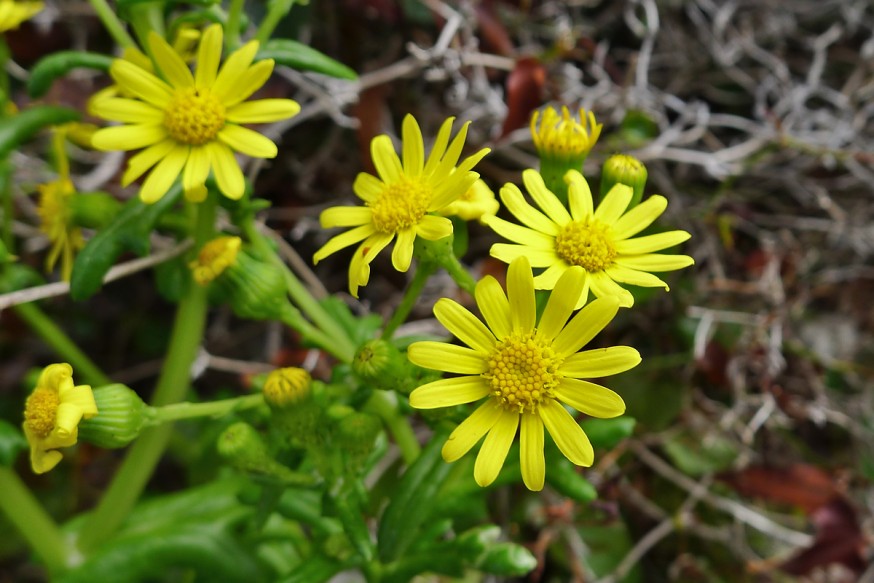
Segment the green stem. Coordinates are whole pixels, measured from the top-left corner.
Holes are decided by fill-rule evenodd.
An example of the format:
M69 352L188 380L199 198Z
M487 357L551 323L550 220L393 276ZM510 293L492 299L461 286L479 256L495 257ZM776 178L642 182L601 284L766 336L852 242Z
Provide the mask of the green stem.
M227 21L225 29L225 47L227 51L232 51L239 47L240 43L240 28L241 18L245 0L231 0L228 13Z
M288 13L295 4L295 0L273 0L268 3L268 11L265 17L262 21L256 33L255 38L262 44L268 41L276 27L279 23Z
M12 229L12 225L13 205L11 183L12 173L12 166L7 159L0 159L0 198L2 198L2 211L3 215L2 220L2 243L6 246L6 251L10 254L14 252L14 239ZM0 99L0 110L5 109L5 104ZM0 78L4 74L0 72Z
M77 378L91 385L97 386L111 384L112 380L84 353L77 346L62 329L55 324L35 303L26 303L13 306L15 313L26 322L59 356L73 367Z
M114 533L128 515L140 496L169 442L173 428L171 423L145 430L131 448L106 493L93 513L86 519L78 544L81 551L86 554L92 551ZM202 338L208 306L206 288L192 284L179 305L165 362L152 399L152 406L164 406L181 401L189 387L191 365L196 357ZM213 236L215 221L215 196L212 192L210 197L197 207L195 233L195 249L199 248Z
M88 0L100 20L117 44L125 48L136 48L136 43L126 30L114 11L105 0Z
M342 361L348 363L353 360L357 348L349 338L346 332L315 299L287 266L277 255L265 238L255 227L253 220L243 220L241 227L246 237L263 257L267 257L283 270L289 294L295 304L323 333L329 337L334 348L333 353Z
M379 416L392 435L401 452L402 457L408 466L414 462L419 456L421 449L407 418L398 412L396 402L392 402L386 391L375 391L364 406L364 410Z
M437 265L431 262L423 261L419 263L412 281L408 285L400 304L394 312L382 333L382 339L389 340L397 329L406 319L414 306L426 283L429 277L436 271Z
M27 541L36 554L43 560L50 571L59 571L71 565L70 548L58 527L22 481L20 477L9 468L0 465L0 508Z
M166 33L162 12L162 2L145 2L132 4L129 10L131 24L142 48L145 52L151 56L151 49L148 43L148 39L149 33L153 31L163 38Z
M286 325L300 333L304 338L316 344L326 351L342 361L350 363L351 359L346 351L338 345L337 341L304 319L300 312L290 304L282 317L282 322Z
M441 265L459 286L472 296L474 297L476 282L465 267L454 254L450 254L442 258Z
M202 417L220 417L231 413L257 407L265 402L261 393L234 398L202 403L180 403L162 406L153 409L153 416L148 425L156 425L178 420Z

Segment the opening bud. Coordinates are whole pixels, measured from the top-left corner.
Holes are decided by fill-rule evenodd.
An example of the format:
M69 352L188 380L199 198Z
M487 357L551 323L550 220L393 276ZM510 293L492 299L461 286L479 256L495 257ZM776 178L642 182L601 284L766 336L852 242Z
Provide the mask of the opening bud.
M312 380L310 375L305 369L294 367L287 367L274 370L268 376L263 389L265 401L272 409L284 409L292 407L308 400L311 394L311 386Z
M600 188L600 195L602 200L611 189L617 184L621 184L631 187L633 191L633 196L628 208L631 209L641 201L648 176L646 168L642 162L632 156L621 154L616 154L607 159L603 165Z
M79 436L81 440L108 449L124 447L137 438L151 416L151 410L133 390L122 384L113 384L95 388L93 392L98 411L96 416L81 422L79 428Z

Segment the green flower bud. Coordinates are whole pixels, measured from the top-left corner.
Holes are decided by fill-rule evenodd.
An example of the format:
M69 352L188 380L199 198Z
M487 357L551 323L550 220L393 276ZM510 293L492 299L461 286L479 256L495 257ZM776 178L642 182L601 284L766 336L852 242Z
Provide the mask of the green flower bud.
M600 189L600 195L602 200L616 184L623 184L633 188L633 196L628 208L634 208L641 200L648 176L646 168L643 163L631 156L620 154L616 154L607 159L603 165Z
M383 427L380 419L371 414L359 412L353 412L340 420L336 433L336 441L349 456L350 460L354 463L363 462L373 450L375 440Z
M92 389L98 411L97 415L79 423L79 439L103 448L120 448L126 446L138 437L142 429L152 417L152 411L134 391L122 384L113 384Z
M476 562L485 554L487 550L497 543L501 535L501 528L495 525L485 525L472 528L464 532L455 539L454 544L462 556L469 562Z
M109 194L102 192L94 192L90 193L81 193L70 198L68 203L72 216L72 222L78 226L97 229L103 228L111 222L121 209L122 204Z
M284 409L296 406L310 398L312 380L310 375L305 369L294 367L287 367L274 370L268 376L263 389L265 401L273 409Z
M403 354L391 343L381 339L375 339L364 343L358 350L353 360L352 365L353 372L362 380L376 388L386 390L396 390L402 392L410 392L404 388L410 384L410 371L407 360Z
M484 572L507 577L520 577L532 572L537 565L537 558L526 548L514 543L505 542L496 544L490 548L475 566L480 570Z
M294 485L312 485L316 480L310 476L294 472L274 459L269 453L267 447L258 431L248 423L242 422L237 422L226 428L219 438L217 444L218 453L234 467L242 471L280 480L284 483Z

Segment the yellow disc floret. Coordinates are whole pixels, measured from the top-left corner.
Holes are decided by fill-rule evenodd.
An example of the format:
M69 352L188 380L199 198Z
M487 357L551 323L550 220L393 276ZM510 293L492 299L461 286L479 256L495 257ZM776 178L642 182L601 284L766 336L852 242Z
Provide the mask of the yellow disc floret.
M487 361L488 370L482 375L489 383L492 395L509 411L535 413L542 400L554 398L553 391L562 377L558 372L561 361L550 345L537 339L534 332L516 332L499 342Z
M593 219L582 221L573 221L567 224L555 238L555 249L557 254L569 264L580 266L590 273L600 271L610 266L617 254L609 234L609 227Z
M193 277L198 284L205 285L213 281L218 277L229 267L235 263L242 242L239 237L227 236L214 239L205 244L199 253L197 259L188 264L192 271Z
M225 126L226 114L225 107L217 97L207 90L192 88L176 89L174 97L166 109L163 123L169 133L176 141L191 145L201 145L213 141L219 132Z
M28 398L26 402L24 415L27 428L40 438L45 438L49 436L54 428L57 415L57 411L60 404L60 399L57 391L47 388L37 388Z
M377 231L384 233L394 233L417 224L427 212L427 208L432 199L432 191L428 184L416 179L404 179L404 180L387 184L377 199L371 203L372 212L372 222Z

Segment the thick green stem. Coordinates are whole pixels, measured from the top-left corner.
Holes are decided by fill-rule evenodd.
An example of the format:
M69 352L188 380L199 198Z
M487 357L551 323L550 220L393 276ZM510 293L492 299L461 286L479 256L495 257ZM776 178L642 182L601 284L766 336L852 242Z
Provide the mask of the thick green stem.
M162 406L153 409L153 418L149 421L150 426L184 419L203 417L220 417L231 413L256 407L264 403L263 395L259 393L235 398L203 403L180 403Z
M112 380L84 353L76 345L61 328L56 325L34 302L15 305L12 309L57 353L59 357L70 364L73 368L76 379L95 386L111 384Z
M140 496L168 444L172 431L172 423L145 430L129 451L122 465L96 509L85 521L78 544L81 551L87 555L112 535L128 515ZM207 302L206 288L196 285L190 285L186 295L180 302L165 362L152 399L152 405L157 407L177 403L182 400L189 386L191 366L198 353L206 318ZM213 236L215 220L215 202L214 194L197 207L195 234L195 248L199 248Z
M453 253L443 258L441 265L459 286L472 296L474 295L476 282L465 267Z
M227 51L232 51L237 49L240 44L240 24L245 0L231 0L230 3L225 31L225 47Z
M382 336L383 340L389 340L397 329L406 319L414 306L426 283L429 277L436 271L437 265L431 262L423 261L419 263L412 281L409 284L399 305L392 315L389 321L383 331Z
M281 259L277 255L265 238L255 227L253 220L246 220L241 226L246 237L263 257L268 258L283 270L289 295L296 306L330 339L333 346L333 354L342 361L348 363L353 359L357 348L352 342L345 331L315 299Z
M273 0L268 3L268 11L261 23L254 38L263 44L269 40L273 32L283 17L287 15L295 3L295 0Z
M89 0L89 2L104 26L117 44L125 48L136 48L136 43L126 30L114 11L105 0Z
M299 333L307 340L317 345L340 360L346 362L350 362L350 358L347 352L332 338L320 330L304 319L300 312L294 307L289 305L290 309L286 310L282 318L282 322Z
M42 559L50 571L59 571L71 565L70 548L58 527L15 472L4 466L0 466L0 508L27 541L36 554Z
M407 465L412 464L419 456L421 449L407 418L398 412L396 402L392 402L388 393L381 391L375 391L365 405L364 410L379 416L392 435L401 452L402 457Z
M135 3L130 6L130 21L142 48L151 56L151 49L148 43L148 37L150 32L154 32L164 38L166 33L162 12L162 3L158 2L145 2L140 4Z

